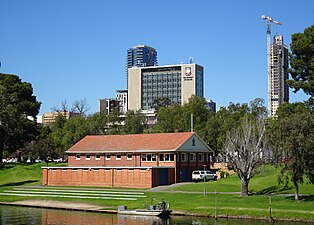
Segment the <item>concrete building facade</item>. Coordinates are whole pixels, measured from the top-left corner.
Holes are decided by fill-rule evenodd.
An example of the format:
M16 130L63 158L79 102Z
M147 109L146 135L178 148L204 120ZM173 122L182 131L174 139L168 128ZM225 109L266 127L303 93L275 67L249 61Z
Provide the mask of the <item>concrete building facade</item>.
M270 67L268 77L268 117L274 117L279 106L281 104L289 101L289 88L286 82L288 79L288 48L284 44L283 40L283 36L277 35L274 38L273 43L270 47L270 53L269 57Z
M181 133L136 134L130 135L109 135L87 136L66 151L68 158L68 167L43 167L42 179L42 185L91 186L122 187L139 188L148 188L191 180L192 171L198 169L203 169L205 165L209 170L210 162L210 154L212 151L204 141L194 133L185 132Z
M178 65L156 66L149 67L133 68L128 68L128 110L148 110L154 108L154 101L159 98L159 99L166 98L170 99L171 103L175 103L182 104L187 103L189 98L193 95L204 97L204 70L202 66L195 64L180 64Z
M157 56L157 52L154 48L141 44L128 49L127 52L127 61L126 65L127 73L127 84L128 82L128 68L139 67L157 66L158 65Z
M119 101L118 101L115 99L111 99L105 98L107 99L99 99L99 111L105 113L107 115L108 115L114 110L119 110Z
M66 119L69 119L71 115L72 115L74 114L70 112L65 110L66 111L51 112L47 112L43 114L42 119L42 123L45 125L50 125L56 121L57 116L62 116Z
M126 90L116 90L116 99L119 103L119 109L120 113L124 115L124 113L125 115L127 111L127 107L128 91Z

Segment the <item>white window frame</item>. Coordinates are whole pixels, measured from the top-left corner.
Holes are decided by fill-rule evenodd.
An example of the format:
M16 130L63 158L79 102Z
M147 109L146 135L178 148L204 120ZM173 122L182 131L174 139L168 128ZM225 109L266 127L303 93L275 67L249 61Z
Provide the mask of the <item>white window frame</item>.
M156 154L154 153L143 153L145 154L141 154L141 161L144 162L156 162ZM150 156L150 160L146 159L149 157L147 156ZM143 160L144 159L146 160Z
M76 156L75 154L76 160L81 160L81 155L80 154L76 154Z
M132 160L133 156L133 154L131 153L127 153L127 160ZM129 157L130 156L132 157Z
M181 162L188 162L188 154L186 153L181 153Z
M196 154L194 153L190 153L189 161L191 162L195 162L196 160Z
M121 160L122 156L121 153L117 153L116 156L116 160ZM118 156L119 156L119 157L118 158Z
M111 160L111 154L110 153L106 153L105 158L106 156L106 160ZM109 157L108 158L108 156L109 156Z
M85 154L85 160L90 160L91 159L91 155L89 154Z
M159 161L164 162L174 162L174 154L172 153L160 153L159 156ZM171 160L171 154L173 156L173 160ZM166 157L168 157L168 160L166 160Z
M204 158L204 153L198 153L198 162L204 162L205 156Z
M100 160L100 154L95 154L95 160ZM98 157L97 158L97 156L98 156Z

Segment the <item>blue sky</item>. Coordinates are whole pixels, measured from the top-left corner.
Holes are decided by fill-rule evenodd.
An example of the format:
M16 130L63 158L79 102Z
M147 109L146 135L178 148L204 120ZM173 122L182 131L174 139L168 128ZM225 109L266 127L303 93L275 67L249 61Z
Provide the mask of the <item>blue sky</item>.
M158 51L158 65L164 65L188 62L191 56L196 63L205 67L205 98L214 100L218 107L227 106L229 102L240 103L248 102L258 97L263 98L267 103L267 74L266 23L260 17L264 14L283 23L283 26L272 26L272 34L279 34L284 36L285 45L290 46L291 34L303 31L314 23L314 0L280 0L276 1L228 0L223 1L203 0L190 1L180 0L161 0L157 1L127 0L26 0L0 0L0 60L2 64L0 72L20 75L22 80L33 84L34 93L42 104L40 114L51 110L53 106L61 106L61 102L65 99L70 106L75 100L85 99L90 107L89 114L98 111L98 99L114 97L116 89L126 89L126 52L128 48L140 44L145 44L153 47ZM301 93L290 93L290 102L304 100L308 97Z

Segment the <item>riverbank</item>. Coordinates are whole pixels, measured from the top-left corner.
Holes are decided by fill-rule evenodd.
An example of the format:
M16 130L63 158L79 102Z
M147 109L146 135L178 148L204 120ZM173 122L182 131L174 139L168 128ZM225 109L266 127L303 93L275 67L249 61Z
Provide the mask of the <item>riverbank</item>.
M6 166L0 170L0 202L16 204L21 204L18 202L29 200L53 201L62 202L70 208L62 207L51 202L46 207L60 207L60 209L85 211L90 210L105 210L108 212L116 213L118 206L125 205L130 209L135 209L142 208L153 200L159 202L163 199L170 204L174 215L187 215L208 217L225 218L250 218L264 220L269 220L269 210L271 201L272 216L275 220L296 221L307 221L314 222L314 185L304 184L300 188L302 196L298 202L294 200L292 189L276 186L276 170L272 167L267 167L258 175L253 178L250 185L251 195L248 197L240 197L239 194L240 185L237 177L233 176L213 182L187 183L160 187L152 189L130 189L95 187L65 187L41 186L41 164L35 164L31 165L14 164ZM89 205L80 209L72 203L97 205L100 209L90 208ZM44 207L39 203L33 207ZM204 193L204 185L206 185L206 196Z
M85 212L104 213L113 214L117 214L119 210L106 209L102 206L94 204L89 203L67 202L48 200L33 200L29 199L29 200L18 201L12 202L0 202L0 205L15 206L26 207L41 208L61 210L81 211ZM201 217L205 217L219 219L235 219L244 220L242 219L248 220L277 221L298 222L309 223L313 223L314 220L297 219L285 218L275 218L259 217L243 215L242 216L238 215L239 216L225 214L224 216L219 214L215 215L207 215L176 210L173 210L171 216L186 216Z

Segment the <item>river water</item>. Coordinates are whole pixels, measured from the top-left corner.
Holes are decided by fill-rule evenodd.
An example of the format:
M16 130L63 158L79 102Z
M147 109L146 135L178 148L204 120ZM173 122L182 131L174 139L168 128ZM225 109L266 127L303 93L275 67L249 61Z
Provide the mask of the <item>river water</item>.
M265 221L247 220L230 220L220 219L216 220L207 218L193 217L178 217L172 216L169 218L161 219L157 217L141 216L132 216L112 214L83 212L64 210L57 210L36 208L9 206L0 206L0 225L40 225L38 224L46 225L210 225L214 224L219 225L236 225L240 224L249 225L265 225L270 224ZM285 224L290 225L304 225L304 223L275 222L275 225L281 225Z

